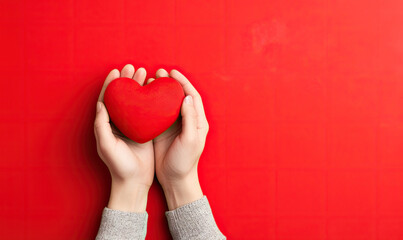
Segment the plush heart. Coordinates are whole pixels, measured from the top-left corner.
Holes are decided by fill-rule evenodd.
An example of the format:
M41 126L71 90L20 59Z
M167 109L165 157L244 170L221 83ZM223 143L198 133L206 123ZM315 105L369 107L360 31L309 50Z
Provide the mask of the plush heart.
M140 86L135 80L128 78L119 78L112 81L108 86L105 92L104 98L104 102L109 113L111 120L124 135L136 142L143 143L153 139L159 135L171 126L179 116L182 102L184 97L184 93L182 87L175 79L167 77L161 77L144 86Z

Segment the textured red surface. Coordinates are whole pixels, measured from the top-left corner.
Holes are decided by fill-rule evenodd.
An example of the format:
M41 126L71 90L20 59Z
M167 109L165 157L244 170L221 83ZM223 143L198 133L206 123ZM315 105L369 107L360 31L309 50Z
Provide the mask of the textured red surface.
M112 68L121 68L127 63L146 68L152 77L159 67L181 69L202 95L211 129L199 168L202 187L209 199L219 227L231 239L403 239L403 110L403 0L312 1L267 0L163 1L98 1L80 0L52 1L16 1L1 1L0 26L1 30L0 131L0 239L91 239L96 235L102 211L108 200L110 179L106 168L97 156L92 126L95 113L95 103L106 75ZM164 215L166 206L160 187L155 183L149 194L148 211L150 215L147 239L170 239Z
M182 102L185 96L183 89L179 82L172 78L167 77L159 78L141 87L137 82L130 78L119 78L112 81L105 90L104 101L111 120L124 135L133 140L139 143L145 143L155 138L169 128L177 119L180 113Z

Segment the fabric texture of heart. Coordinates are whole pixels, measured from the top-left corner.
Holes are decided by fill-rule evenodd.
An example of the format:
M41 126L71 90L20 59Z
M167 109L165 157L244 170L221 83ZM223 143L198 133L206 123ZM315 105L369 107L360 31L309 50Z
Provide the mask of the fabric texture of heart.
M179 82L172 78L167 77L159 78L144 86L140 86L135 80L128 78L119 78L112 81L108 86L105 92L104 98L104 102L109 113L111 120L124 135L136 142L143 143L153 139L159 135L171 126L179 116L182 102L185 96L182 88Z

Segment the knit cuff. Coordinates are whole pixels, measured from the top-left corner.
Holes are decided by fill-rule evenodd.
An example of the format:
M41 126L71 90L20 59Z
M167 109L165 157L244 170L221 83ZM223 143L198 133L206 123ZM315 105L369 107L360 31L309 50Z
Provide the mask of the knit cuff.
M147 212L142 213L128 212L117 210L110 209L105 207L103 211L102 218L99 230L96 239L99 240L115 240L122 239L120 240L145 239L146 234L148 216Z
M190 239L199 240L205 239L214 240L219 240L226 239L220 231L217 226L215 221L208 201L206 196L203 196L202 198L173 210L166 212L166 216L168 221L169 228L172 236L174 240Z

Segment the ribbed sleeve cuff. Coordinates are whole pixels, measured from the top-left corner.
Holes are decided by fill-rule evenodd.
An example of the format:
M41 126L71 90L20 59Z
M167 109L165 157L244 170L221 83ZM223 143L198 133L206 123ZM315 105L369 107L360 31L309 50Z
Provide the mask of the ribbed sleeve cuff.
M101 222L99 230L96 239L99 240L132 240L145 239L147 227L148 214L145 211L144 213L126 212L117 210L113 210L108 208L104 208Z
M219 240L226 239L224 235L220 231L217 226L215 221L208 201L206 196L200 199L195 201L173 210L166 212L166 216L168 221L169 228L172 236L174 240L183 240L187 239L202 240Z

